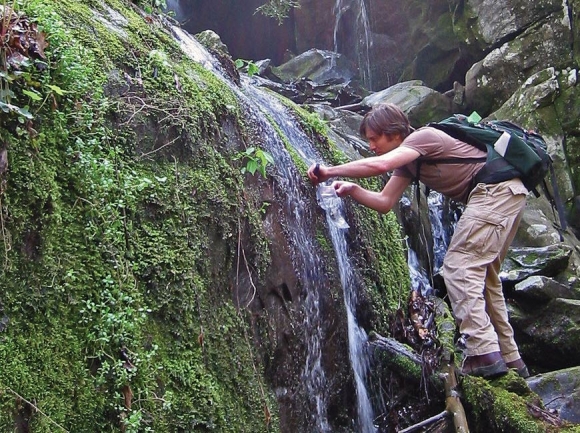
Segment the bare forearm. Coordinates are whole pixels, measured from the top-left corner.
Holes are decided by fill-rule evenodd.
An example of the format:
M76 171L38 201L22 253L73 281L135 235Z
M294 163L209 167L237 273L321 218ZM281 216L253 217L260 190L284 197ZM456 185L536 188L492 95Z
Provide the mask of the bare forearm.
M349 192L350 197L351 197L359 203L369 208L382 213L386 213L390 211L394 204L394 200L390 197L381 192L376 192L367 190L356 184Z
M338 177L363 178L381 175L392 169L388 161L383 158L377 157L370 157L363 159L354 161L340 165L327 167L327 175L330 177Z

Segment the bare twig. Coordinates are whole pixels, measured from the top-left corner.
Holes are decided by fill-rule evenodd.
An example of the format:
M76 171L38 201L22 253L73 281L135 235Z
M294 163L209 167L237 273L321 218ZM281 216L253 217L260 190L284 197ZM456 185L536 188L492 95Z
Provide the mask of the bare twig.
M398 433L411 433L417 431L422 428L432 424L441 420L442 419L449 417L450 414L446 410L436 415L425 420L412 426L411 426L399 431Z
M68 433L68 430L67 430L62 426L55 421L49 416L41 410L35 405L31 402L23 397L19 394L10 388L4 388L9 392L13 394L13 395L27 403L29 405L44 416L53 424L59 428L63 431Z
M171 145L179 139L181 137L175 137L174 139L166 143L158 148L146 153L141 154L139 157L142 158L149 156Z

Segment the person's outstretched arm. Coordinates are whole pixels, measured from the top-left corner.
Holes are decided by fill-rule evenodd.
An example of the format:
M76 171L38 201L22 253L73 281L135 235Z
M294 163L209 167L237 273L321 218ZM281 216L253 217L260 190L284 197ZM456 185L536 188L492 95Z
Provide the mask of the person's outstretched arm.
M382 191L378 192L368 190L353 182L341 181L336 181L332 184L338 195L342 197L349 196L361 204L372 209L382 213L388 213L396 204L407 187L413 179L399 176L392 176L384 187Z
M335 166L325 166L317 164L312 164L308 171L308 176L313 184L317 184L336 176L356 178L363 178L381 175L407 164L415 160L420 156L419 152L406 147L400 147L383 155L366 158Z

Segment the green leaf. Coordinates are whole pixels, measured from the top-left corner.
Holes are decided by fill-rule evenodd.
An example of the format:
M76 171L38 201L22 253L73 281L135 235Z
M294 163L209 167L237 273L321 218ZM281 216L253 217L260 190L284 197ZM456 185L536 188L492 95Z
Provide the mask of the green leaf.
M55 85L49 85L46 87L48 87L53 91L59 95L62 96L67 92L65 91L59 87Z
M248 172L250 172L253 176L258 168L258 164L256 160L249 160L246 166Z
M34 116L29 112L28 107L21 107L23 108L18 108L17 111L19 115L24 117L27 119L33 119Z
M248 67L248 74L250 77L258 73L259 71L259 67L252 62L249 62Z
M264 152L264 154L268 163L273 164L275 163L273 156L269 153L268 152Z
M241 59L237 59L236 58L235 63L236 68L240 69L241 68L244 66L244 61Z
M26 95L30 97L33 101L40 101L42 100L42 96L41 96L37 93L33 91L28 91L30 90L23 89L22 92Z

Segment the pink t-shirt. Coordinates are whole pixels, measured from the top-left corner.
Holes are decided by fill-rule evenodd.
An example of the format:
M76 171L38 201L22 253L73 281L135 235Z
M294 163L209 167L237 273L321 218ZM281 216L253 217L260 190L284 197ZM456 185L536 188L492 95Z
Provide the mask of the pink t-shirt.
M428 163L423 161L420 168L420 181L430 188L439 192L452 199L466 203L471 189L471 183L473 178L485 163ZM486 152L452 137L437 129L430 127L423 127L409 135L403 142L401 146L410 148L418 152L425 159L460 158L480 158L486 156ZM417 160L394 170L393 175L409 178L416 178L417 166Z

